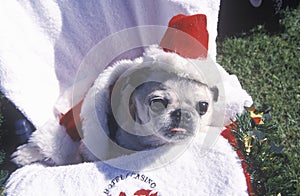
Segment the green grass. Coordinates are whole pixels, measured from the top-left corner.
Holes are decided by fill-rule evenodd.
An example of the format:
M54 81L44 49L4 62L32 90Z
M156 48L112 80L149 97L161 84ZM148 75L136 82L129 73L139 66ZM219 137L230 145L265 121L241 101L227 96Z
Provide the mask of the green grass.
M268 133L269 137L277 144L284 146L281 159L273 160L274 164L269 164L269 169L265 171L265 183L266 195L277 195L279 192L282 195L300 195L300 125L300 78L299 80L300 71L300 8L293 10L287 10L283 12L283 16L280 22L284 28L283 32L272 34L265 32L263 26L260 26L250 32L243 35L224 39L218 42L218 62L230 73L237 75L242 85L252 97L256 105L262 108L269 106L273 106L272 115L272 122L275 127L272 132Z
M4 185L3 185L8 176L8 171L4 170L0 170L0 194L1 196L4 195ZM5 156L4 152L0 151L0 165L3 161Z

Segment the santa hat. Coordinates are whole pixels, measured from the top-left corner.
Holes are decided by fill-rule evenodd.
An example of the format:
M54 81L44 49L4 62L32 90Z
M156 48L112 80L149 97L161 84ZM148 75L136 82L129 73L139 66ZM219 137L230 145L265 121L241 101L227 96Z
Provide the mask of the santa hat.
M168 28L163 38L160 43L160 46L167 52L175 52L183 57L196 59L197 58L207 58L209 35L207 29L207 22L206 15L200 14L190 16L186 16L182 14L173 17L168 24Z

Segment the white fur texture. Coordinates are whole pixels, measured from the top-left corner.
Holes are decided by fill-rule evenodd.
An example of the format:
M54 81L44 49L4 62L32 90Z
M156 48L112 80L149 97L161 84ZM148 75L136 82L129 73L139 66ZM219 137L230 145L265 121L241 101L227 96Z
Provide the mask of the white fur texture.
M58 120L50 120L40 129L35 131L30 138L27 144L18 147L16 152L12 154L12 161L16 163L20 166L30 164L36 162L42 162L46 164L53 165L65 165L83 162L79 150L80 142L74 142L69 136L63 126L59 125Z
M132 196L134 192L143 188L150 189L149 185L139 180L129 177L125 180L114 181L114 187L110 188L114 179L120 175L125 176L129 173L133 173L146 176L155 182L156 187L154 188L153 193L157 192L161 195L217 195L244 196L248 195L245 178L240 163L234 151L226 139L220 136L213 147L208 149L202 154L199 153L200 140L196 140L186 151L174 160L167 164L151 170L147 169L160 161L159 156L156 151L147 151L134 154L113 159L106 163L102 162L86 163L74 165L57 167L48 167L38 164L33 164L22 168L13 173L6 185L6 192L8 196L31 195L62 195L105 195L106 189L113 195L118 195L121 191ZM117 168L122 166L133 165L137 168L142 168L137 171L128 171Z

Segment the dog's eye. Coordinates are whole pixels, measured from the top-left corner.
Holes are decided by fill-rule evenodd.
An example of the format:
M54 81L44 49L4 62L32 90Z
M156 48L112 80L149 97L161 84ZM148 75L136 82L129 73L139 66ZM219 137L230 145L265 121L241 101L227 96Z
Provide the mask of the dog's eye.
M198 108L197 108L199 113L201 116L205 114L207 112L208 108L208 103L206 102L199 102L198 104Z
M163 110L167 108L168 104L168 100L159 98L153 98L155 99L151 99L150 102L150 108L153 112L158 113L162 112Z

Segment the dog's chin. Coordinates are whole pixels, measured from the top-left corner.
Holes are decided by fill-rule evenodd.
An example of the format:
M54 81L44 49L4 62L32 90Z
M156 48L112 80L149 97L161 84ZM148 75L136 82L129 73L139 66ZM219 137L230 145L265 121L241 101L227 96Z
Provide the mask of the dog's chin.
M190 128L176 127L166 127L168 128L161 129L158 134L160 134L161 137L166 140L167 143L178 143L183 142L190 139L194 136L194 129Z

